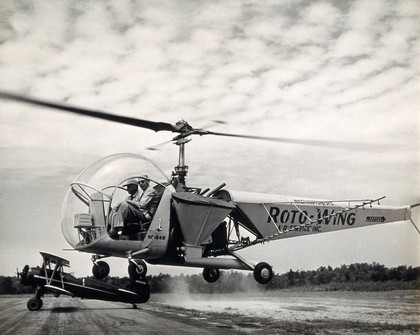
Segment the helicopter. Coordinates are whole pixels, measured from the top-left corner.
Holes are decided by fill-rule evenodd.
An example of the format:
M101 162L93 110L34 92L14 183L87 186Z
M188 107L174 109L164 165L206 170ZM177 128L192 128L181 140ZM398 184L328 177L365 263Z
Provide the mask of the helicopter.
M0 98L143 128L157 132L164 131L178 134L168 142L173 142L179 149L178 163L169 177L153 161L139 154L125 153L115 154L101 159L85 169L71 184L63 202L61 227L64 237L74 250L92 254L92 273L98 279L105 279L110 274L110 267L103 259L110 257L125 258L128 262L128 276L134 280L144 279L147 273L147 263L174 266L203 268L203 279L212 284L220 278L220 270L229 269L252 271L255 280L261 284L270 283L274 273L271 265L263 261L256 263L243 258L237 251L260 244L281 239L410 220L418 230L411 217L411 209L420 205L402 206L386 206L379 204L385 197L357 200L327 200L230 190L224 182L212 189L187 185L186 146L194 136L219 136L245 138L297 144L338 147L343 143L331 141L316 141L275 137L267 137L216 132L192 127L188 122L181 120L175 124L132 118L43 100L7 92L0 92ZM125 185L130 180L140 181L145 179L155 190L155 207L153 216L148 223L135 223L129 230L121 229L115 237L110 233L116 224L112 209L127 196Z

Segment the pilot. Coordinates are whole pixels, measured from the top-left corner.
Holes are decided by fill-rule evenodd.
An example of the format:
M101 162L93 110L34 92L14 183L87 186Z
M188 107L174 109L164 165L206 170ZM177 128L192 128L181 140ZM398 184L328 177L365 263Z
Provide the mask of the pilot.
M113 208L110 217L114 224L110 232L110 236L116 236L119 229L126 229L130 234L131 230L141 228L142 224L151 220L155 212L155 208L150 206L155 195L155 189L150 186L150 182L147 175L142 175L139 180L133 179L128 180L123 186L127 188L129 195L125 200ZM142 191L140 193L139 184Z

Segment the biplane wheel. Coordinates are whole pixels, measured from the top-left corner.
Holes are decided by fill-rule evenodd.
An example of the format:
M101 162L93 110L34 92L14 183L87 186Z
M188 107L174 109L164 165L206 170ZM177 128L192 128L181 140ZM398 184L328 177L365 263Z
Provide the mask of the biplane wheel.
M273 274L272 267L268 264L264 262L260 262L262 263L259 263L255 266L253 274L256 281L261 284L266 284L272 280Z
M108 276L110 272L110 269L109 264L103 261L99 261L95 263L94 264L92 268L92 272L95 278L99 279L103 279L107 277Z
M205 280L209 283L213 283L217 281L218 280L220 276L220 272L219 269L210 267L205 267L203 270L203 276Z
M27 305L28 310L33 311L34 311L38 310L42 308L43 303L42 299L34 297L28 300Z
M147 264L142 260L134 260L129 262L128 269L128 273L130 278L135 280L144 278L146 276L147 272Z

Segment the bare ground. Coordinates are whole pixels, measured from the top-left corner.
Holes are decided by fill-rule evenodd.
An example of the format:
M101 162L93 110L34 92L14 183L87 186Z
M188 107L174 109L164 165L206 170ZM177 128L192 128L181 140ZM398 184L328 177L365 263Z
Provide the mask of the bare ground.
M117 334L130 333L151 335L156 334L254 334L420 334L420 291L400 291L400 292L364 293L324 293L308 292L304 293L284 292L269 296L245 294L239 295L154 295L150 302L134 309L129 305L120 303L45 296L43 309L30 313L25 306L29 296L0 296L0 334Z

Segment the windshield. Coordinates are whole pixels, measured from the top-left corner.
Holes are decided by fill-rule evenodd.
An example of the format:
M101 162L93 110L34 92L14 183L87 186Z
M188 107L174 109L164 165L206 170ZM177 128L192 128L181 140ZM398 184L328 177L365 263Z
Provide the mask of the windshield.
M122 186L126 180L133 178L138 178L143 175L147 175L152 182L165 184L169 183L169 179L155 163L146 157L136 154L117 154L106 157L96 162L84 170L70 186L63 203L62 210L62 220L61 224L63 234L69 244L74 247L80 240L75 224L75 216L81 214L90 213L89 203L93 201L100 201L105 215L107 217L110 207L124 199L128 194Z

